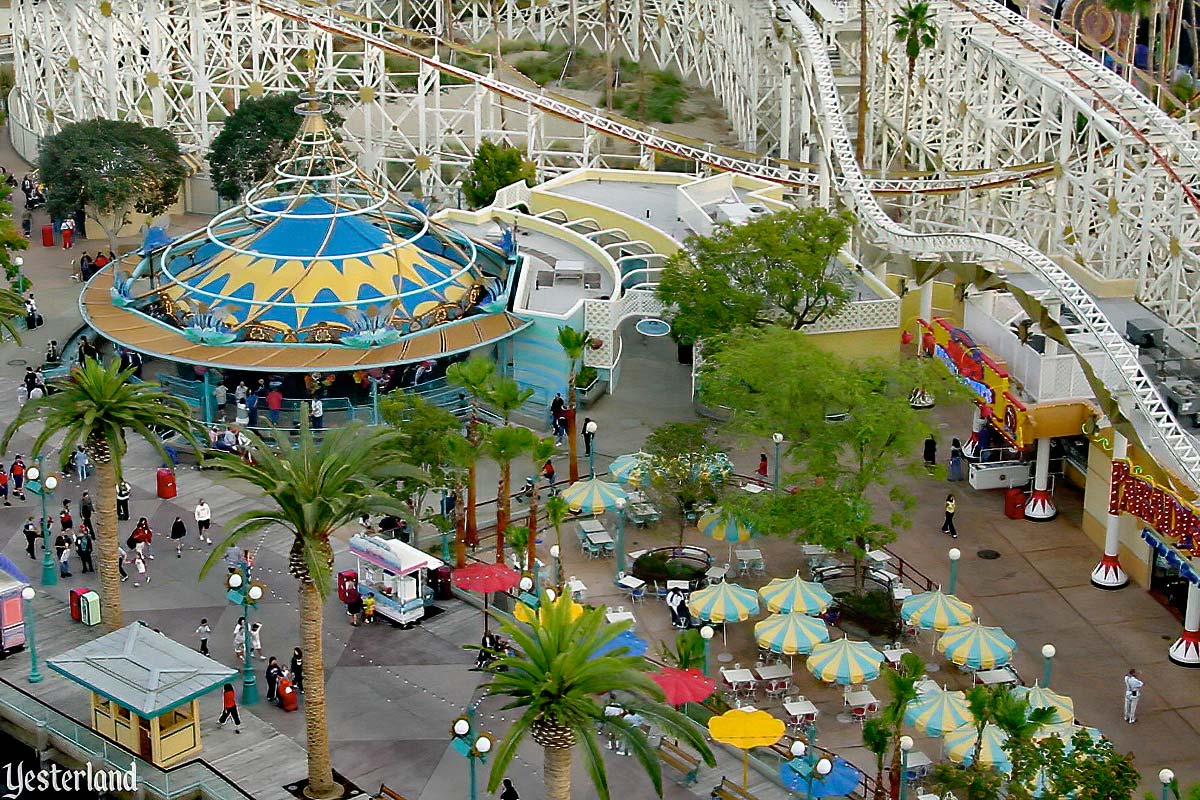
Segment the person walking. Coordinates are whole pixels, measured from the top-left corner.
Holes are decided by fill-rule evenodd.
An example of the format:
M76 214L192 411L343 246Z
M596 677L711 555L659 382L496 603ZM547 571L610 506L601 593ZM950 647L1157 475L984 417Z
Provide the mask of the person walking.
M198 626L195 631L195 635L199 636L199 652L205 656L209 655L208 643L211 633L211 627L208 622L207 618L202 618Z
M63 532L71 532L74 527L74 521L69 509L70 500L64 498L62 510L59 515L60 526Z
M139 518L136 526L129 539L131 547L136 547L141 550L146 559L151 560L155 558L151 551L153 537L153 533L149 525L147 518L143 516Z
M562 446L565 437L566 429L566 405L561 393L556 393L551 405L551 415L552 427L556 446Z
M267 659L263 652L261 641L262 624L258 621L250 625L251 657L257 655L260 660Z
M130 520L129 503L131 492L131 486L126 480L122 479L118 485L116 493L116 502L117 516L119 521L126 521Z
M521 800L511 780L504 777L503 782L502 790L498 797L498 800Z
M62 249L67 250L73 248L73 243L75 228L75 222L73 218L68 217L63 219L60 225L60 229L62 241Z
M182 558L183 541L187 534L186 526L181 517L177 515L172 525L170 533L170 538L175 544L178 558Z
M272 703L277 701L277 695L278 681L282 673L282 667L280 666L276 657L270 657L265 673L265 679L268 689L267 701Z
M199 539L205 543L211 545L212 541L209 534L209 530L211 522L211 508L201 497L194 510L194 515L197 525Z
M963 468L963 462L964 458L961 444L959 438L953 438L951 444L948 475L947 479L952 482L960 481L964 479Z
M145 552L145 543L139 542L134 550L133 563L137 579L135 578L134 587L140 587L142 579L148 584L150 581L150 576L148 572L147 559Z
M26 469L21 454L17 454L10 468L10 473L13 489L13 495L24 501L26 497L23 491L24 478Z
M301 648L295 647L290 663L289 668L291 681L297 691L303 692L303 653Z
M956 509L956 500L954 495L950 493L947 497L945 504L945 519L941 530L945 534L949 534L952 538L957 539L958 537L954 522L954 517Z
M257 428L259 425L260 404L262 401L256 390L249 392L246 399L247 419L247 426L251 428Z
M587 457L591 456L594 438L597 428L596 424L590 418L585 417L583 425L583 437L585 448L584 456Z
M94 503L88 491L83 491L81 496L79 508L82 522L85 527L90 527L94 510Z
M760 459L756 470L756 474L758 477L758 483L763 486L768 485L767 478L769 466L768 457L766 453L760 453Z
M3 465L0 465L0 497L3 497L3 506L11 506L11 502L9 500L9 478L7 472L5 472Z
M81 561L81 574L94 573L95 571L93 560L93 556L95 545L90 526L85 525L81 527L79 534L76 538L75 547Z
M217 383L214 387L212 392L214 407L214 415L217 419L213 421L228 420L227 406L229 393L227 387L222 383Z
M121 581L123 582L128 579L128 574L125 568L125 563L128 556L128 551L122 546L118 545L118 567Z
M66 532L62 532L55 538L55 547L56 559L58 563L61 577L70 577L69 563L71 539Z
M78 481L82 484L91 474L89 457L83 445L78 445L74 457L75 468Z
M937 456L937 440L931 432L924 442L923 449L923 460L927 470L931 470L936 466Z
M1136 669L1131 668L1124 678L1125 689L1124 702L1124 718L1126 722L1132 724L1136 722L1136 713L1141 690L1145 683L1139 678Z
M275 426L280 425L282 407L284 398L282 392L277 385L269 390L266 396L266 401L270 423Z
M233 630L233 646L236 660L242 661L245 656L245 617L243 616L238 619Z
M35 546L39 535L39 531L32 515L29 515L23 526L23 532L27 542L26 551L31 559L36 559Z
M223 710L218 720L218 726L223 726L228 719L232 718L235 726L235 733L240 734L240 718L233 686L229 683L225 683L223 689Z

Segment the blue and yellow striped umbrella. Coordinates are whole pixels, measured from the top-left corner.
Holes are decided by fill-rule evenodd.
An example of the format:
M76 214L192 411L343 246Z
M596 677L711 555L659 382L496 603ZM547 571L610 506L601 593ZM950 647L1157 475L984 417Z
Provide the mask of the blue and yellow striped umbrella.
M939 639L936 646L952 663L973 669L982 670L990 669L1008 664L1016 647L1015 641L1004 633L1001 628L984 626L976 621L950 628Z
M697 525L703 535L720 542L745 542L756 536L756 532L751 529L744 521L729 513L719 506L700 516Z
M947 756L954 762L969 765L978 758L980 764L992 767L1006 774L1011 771L1011 761L1003 746L1009 737L1000 727L988 722L984 727L979 755L975 753L976 743L980 735L974 724L967 724L946 734L944 740Z
M753 590L745 588L735 583L721 582L692 593L688 600L688 609L693 616L705 622L722 623L732 621L742 621L759 612L758 596Z
M829 641L829 633L824 621L800 612L782 614L775 614L755 624L755 635L758 646L769 651L786 655L809 654L814 646Z
M797 571L795 576L788 578L775 578L757 591L766 603L768 610L774 613L786 613L798 612L806 614L823 614L829 607L833 598L823 585L817 582L803 580Z
M1073 700L1067 696L1054 692L1048 688L1035 685L1031 687L1018 686L1012 690L1013 694L1026 700L1030 710L1046 707L1054 710L1055 716L1046 726L1052 726L1071 725L1075 720Z
M872 680L879 676L881 663L884 659L883 655L868 643L844 638L830 642L816 645L807 661L807 666L810 672L821 681L846 685L862 683Z
M940 736L969 723L972 719L969 708L965 700L965 694L961 691L948 692L939 690L925 695L910 703L905 712L904 721L923 733L932 736Z
M713 452L707 457L699 469L711 481L719 483L727 479L734 472L732 463L726 454L722 452Z
M631 485L640 485L648 480L651 456L645 452L639 451L635 453L622 455L614 459L609 468L609 473L613 479L622 484Z
M953 595L945 594L939 590L919 593L904 599L901 610L901 616L904 621L925 630L945 631L949 628L965 624L971 621L973 610L972 606Z
M1093 741L1098 742L1103 738L1102 732L1096 728L1073 724L1045 725L1032 735L1034 740L1041 740L1052 736L1056 736L1064 741L1065 745L1064 753L1070 753L1073 749L1073 739L1080 732L1086 732Z
M577 481L561 492L561 496L566 502L570 510L577 513L594 514L601 514L616 508L618 499L626 499L626 493L619 486L593 478Z

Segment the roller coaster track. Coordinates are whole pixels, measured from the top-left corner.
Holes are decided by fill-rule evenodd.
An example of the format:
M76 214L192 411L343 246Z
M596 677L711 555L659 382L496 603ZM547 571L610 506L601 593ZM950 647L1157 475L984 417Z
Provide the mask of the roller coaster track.
M792 2L783 7L807 47L807 67L812 70L817 117L823 121L820 131L825 148L840 169L845 200L855 208L861 223L870 226L881 240L902 251L927 257L943 253L961 253L977 259L1016 263L1026 271L1039 277L1080 323L1080 333L1068 334L1068 344L1093 375L1093 389L1112 398L1141 441L1165 467L1196 489L1200 489L1200 454L1193 439L1176 421L1153 383L1138 362L1137 355L1101 311L1090 295L1049 257L1030 246L1010 238L984 233L917 233L894 222L876 202L854 156L853 145L847 131L832 68L816 25Z
M391 30L395 35L436 41L449 50L460 50L465 48L433 36L391 25L331 6L298 0L255 0L258 6L271 13L339 36L361 41L370 46L418 61L430 67L553 115L652 150L699 163L718 170L733 172L785 185L811 187L819 185L822 178L807 168L799 168L777 160L769 162L752 154L709 145L692 144L611 114L602 113L564 96L538 88L525 87L487 75L483 75L410 48L375 33L371 29ZM1054 176L1055 164L1037 163L944 177L884 178L865 179L871 192L894 195L917 194L944 194L962 191L992 189L1027 180Z

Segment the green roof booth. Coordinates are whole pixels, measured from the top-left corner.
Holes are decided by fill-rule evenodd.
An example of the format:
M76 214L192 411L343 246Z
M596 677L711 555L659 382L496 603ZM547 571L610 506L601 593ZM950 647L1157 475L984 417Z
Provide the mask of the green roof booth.
M235 675L235 671L139 623L135 623L68 651L48 661L48 666L91 692L91 725L95 731L135 752L156 765L168 767L193 757L201 751L198 698L227 682Z

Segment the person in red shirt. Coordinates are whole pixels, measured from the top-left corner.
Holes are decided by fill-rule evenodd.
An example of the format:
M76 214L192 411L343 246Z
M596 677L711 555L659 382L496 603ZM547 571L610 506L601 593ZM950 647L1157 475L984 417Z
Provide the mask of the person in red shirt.
M148 559L155 559L150 550L153 537L153 533L148 523L147 518L141 517L130 536L129 543L131 548L138 548L139 544L143 553Z
M21 455L19 453L15 458L10 469L10 474L12 479L14 495L23 501L26 499L23 489L24 478L26 469Z
M269 412L269 418L272 425L278 426L280 421L280 416L283 403L283 395L279 388L273 388L266 394L266 402Z
M9 478L2 465L0 465L0 497L3 497L3 506L11 506L11 502L9 500L9 489L8 484Z
M232 684L225 683L223 689L223 711L218 721L218 725L223 726L229 718L233 719L235 726L235 733L240 734L240 717L237 706L235 693Z

